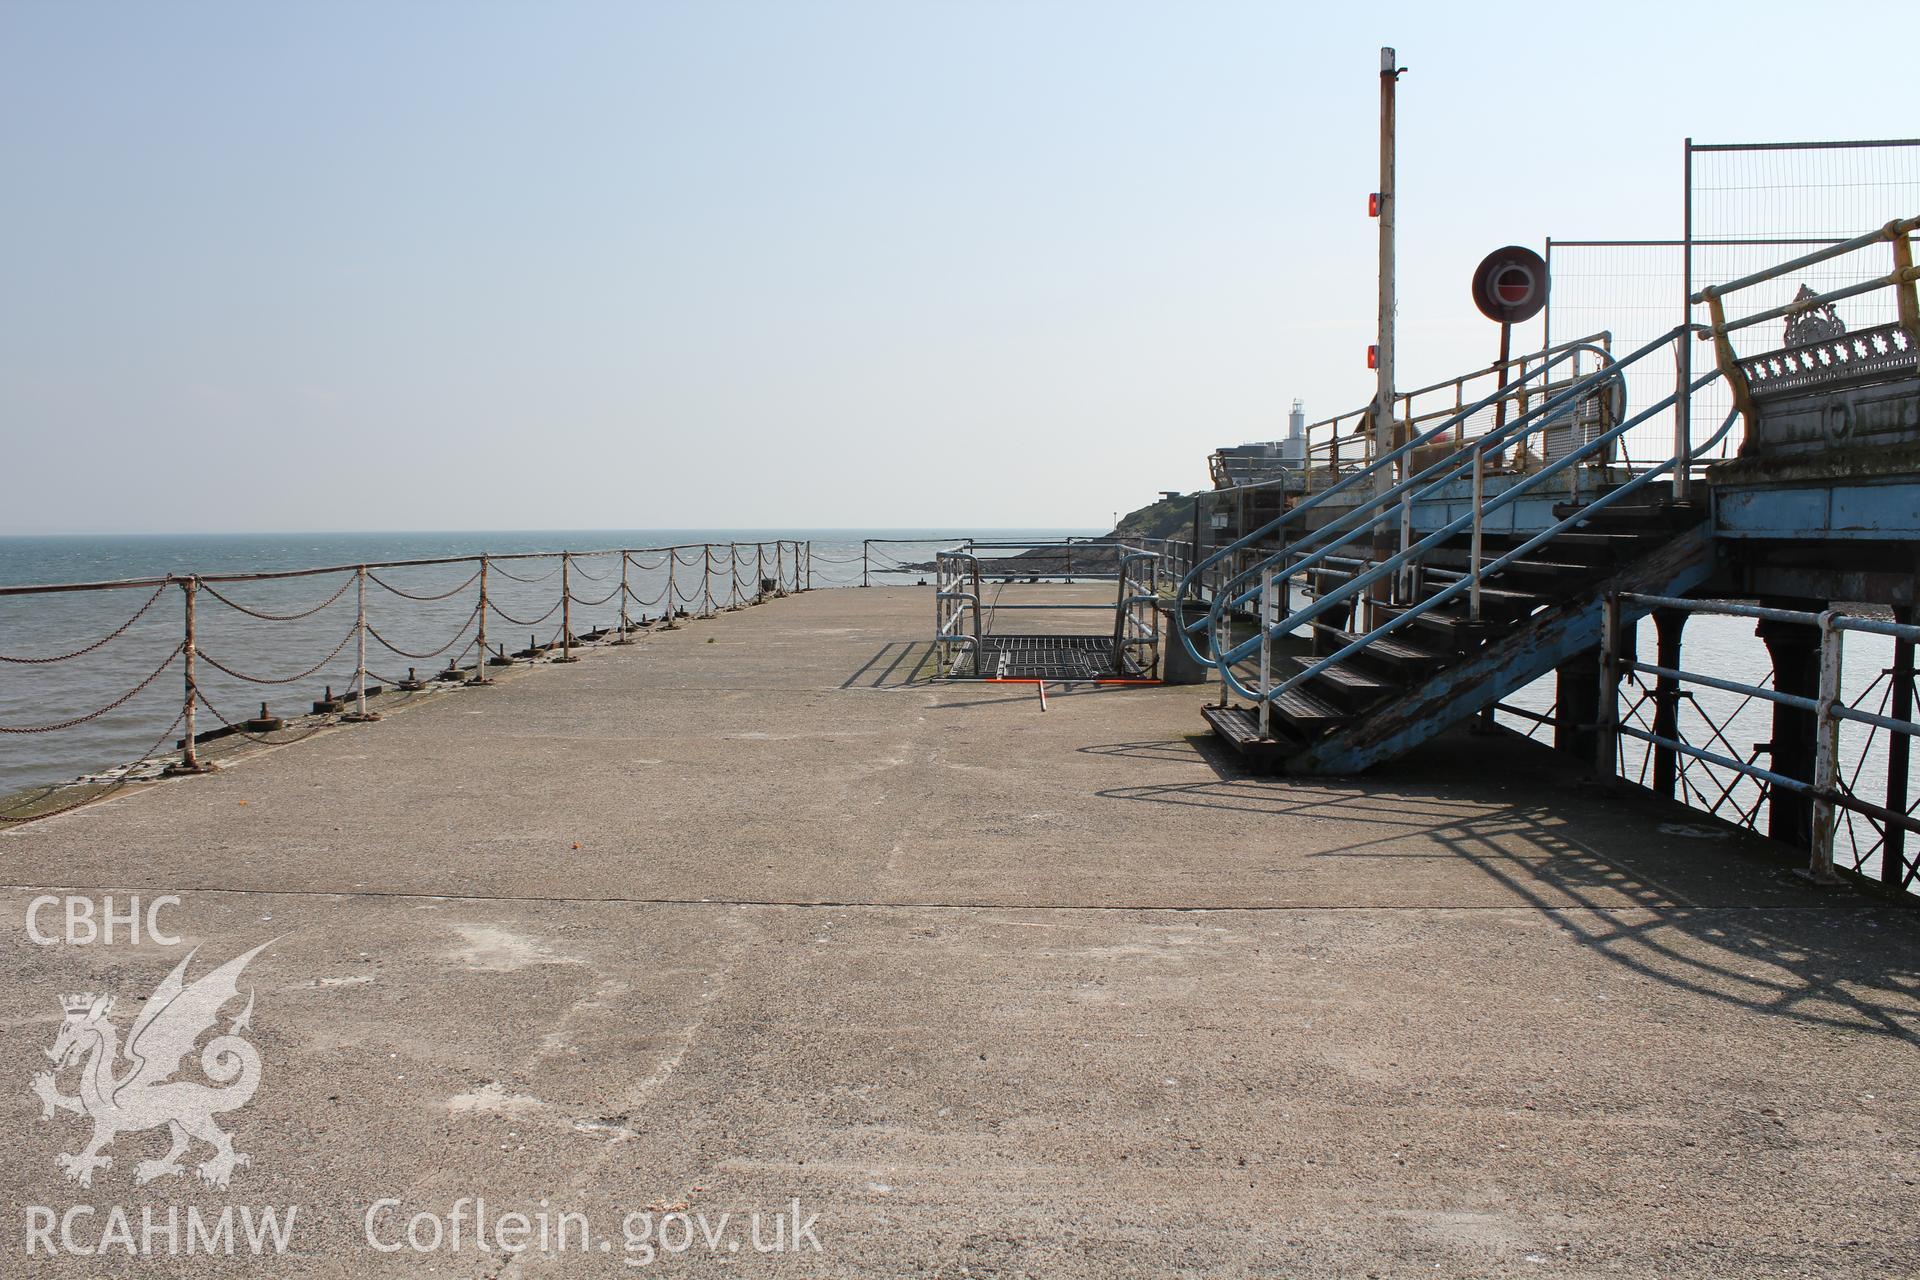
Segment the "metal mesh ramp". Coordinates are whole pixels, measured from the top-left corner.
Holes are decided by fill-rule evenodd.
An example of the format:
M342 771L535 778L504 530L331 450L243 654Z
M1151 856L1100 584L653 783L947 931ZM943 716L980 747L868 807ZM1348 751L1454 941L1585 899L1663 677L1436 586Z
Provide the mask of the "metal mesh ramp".
M1000 635L983 636L978 676L993 679L1038 679L1068 681L1140 678L1143 674L1133 662L1123 659L1118 666L1115 662L1115 647L1111 637L1076 635Z

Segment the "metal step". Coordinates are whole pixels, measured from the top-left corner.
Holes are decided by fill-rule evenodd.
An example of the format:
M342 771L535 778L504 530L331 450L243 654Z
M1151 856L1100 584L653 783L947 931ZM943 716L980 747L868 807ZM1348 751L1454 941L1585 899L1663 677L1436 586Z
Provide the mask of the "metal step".
M1275 739L1263 739L1259 736L1256 713L1250 709L1236 706L1222 707L1209 705L1202 708L1202 716L1215 733L1251 764L1260 767L1274 767L1280 764L1288 754L1297 749L1297 744Z
M1522 578L1569 582L1577 589L1578 585L1604 570L1604 566L1569 561L1529 558L1514 561L1503 567L1499 573ZM1430 553L1427 562L1430 577L1436 570L1448 574L1450 581L1464 575L1470 567L1470 550L1445 547ZM1483 555L1483 563L1494 560L1501 552L1489 548ZM1551 549L1551 545L1536 549L1536 556Z
M1466 617L1464 608L1457 614L1451 611L1452 601L1447 605L1418 615L1388 639L1407 635L1410 628L1419 628L1421 634L1433 637L1453 654L1466 653L1477 647L1485 637L1503 628L1498 624L1484 620L1476 622ZM1408 611L1409 606L1382 605L1378 606L1386 615L1396 617Z
M1307 683L1318 692L1323 691L1328 695L1328 701L1341 705L1350 713L1366 709L1399 686L1365 670L1349 659L1320 671ZM1304 671L1322 659L1311 657L1295 657L1286 660L1294 674Z
M1398 673L1419 674L1447 660L1447 654L1420 646L1403 637L1405 631L1377 638L1356 654L1355 658L1391 668ZM1316 638L1324 643L1323 653L1339 651L1361 638L1357 634L1326 623L1316 621L1312 625Z

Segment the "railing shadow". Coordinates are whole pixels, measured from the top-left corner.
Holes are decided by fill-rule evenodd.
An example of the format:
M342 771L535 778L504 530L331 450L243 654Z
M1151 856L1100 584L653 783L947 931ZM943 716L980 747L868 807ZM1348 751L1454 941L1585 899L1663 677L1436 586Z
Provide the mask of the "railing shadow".
M1095 794L1116 801L1201 808L1267 818L1377 826L1380 831L1343 846L1300 854L1301 859L1353 859L1374 873L1402 861L1464 860L1501 887L1517 906L1543 911L1577 945L1654 983L1718 1002L1833 1030L1920 1039L1920 933L1913 913L1850 890L1814 889L1788 875L1791 857L1732 825L1704 863L1698 841L1662 832L1664 802L1639 800L1637 813L1566 769L1529 769L1516 755L1545 756L1546 747L1475 739L1477 778L1427 756L1389 774L1350 779L1278 779L1246 774L1190 740L1086 746L1085 753L1159 761L1204 762L1216 771L1213 780L1114 787ZM1489 777L1529 786L1556 800L1515 802L1486 786ZM1575 833L1586 826L1614 833L1632 852L1606 850ZM1704 820L1698 812L1673 807L1696 827ZM1408 850L1406 842L1423 838L1430 850Z
M935 665L932 641L889 641L838 686L842 689L865 688L893 688L928 684L934 681Z

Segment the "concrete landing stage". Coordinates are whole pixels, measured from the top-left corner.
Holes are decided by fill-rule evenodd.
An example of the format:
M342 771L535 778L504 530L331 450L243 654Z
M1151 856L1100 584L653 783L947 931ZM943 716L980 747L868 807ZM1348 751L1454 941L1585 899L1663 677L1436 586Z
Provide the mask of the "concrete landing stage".
M1761 841L1552 769L1540 748L1461 736L1362 779L1251 779L1200 733L1203 688L1053 689L1044 713L1031 686L917 683L933 610L929 588L811 592L467 691L0 836L0 1184L0 1275L556 1276L667 1273L788 1276L1873 1276L1909 1274L1920 1264L1920 930L1910 912L1801 884ZM249 1158L220 1190L192 1177L211 1149L194 1140L181 1173L137 1184L140 1163L166 1155L166 1129L124 1127L84 1188L57 1164L93 1131L87 1115L43 1109L30 1086L62 1028L64 993L111 993L121 1040L189 949L189 981L263 942L214 1029L227 1032L249 989L258 1091L213 1120ZM211 1258L141 1238L141 1212L218 1214L298 1207L284 1254ZM65 897L180 898L157 914L165 941L64 942ZM501 1252L502 1215L567 1212L589 1224L585 1247ZM186 1105L129 1095L112 1122L164 1124ZM37 1210L70 1225L71 1249L50 1257L27 1230ZM144 1258L102 1238L118 1206ZM82 1090L78 1064L57 1073L58 1092ZM176 1078L202 1081L196 1049Z

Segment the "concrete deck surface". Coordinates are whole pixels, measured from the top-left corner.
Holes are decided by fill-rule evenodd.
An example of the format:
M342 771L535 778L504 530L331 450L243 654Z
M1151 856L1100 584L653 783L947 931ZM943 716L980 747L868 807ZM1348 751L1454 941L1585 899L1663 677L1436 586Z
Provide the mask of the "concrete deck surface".
M0 836L7 1125L5 1275L571 1276L627 1273L621 1221L628 1212L736 1214L803 1206L821 1251L662 1253L651 1270L793 1276L1875 1276L1920 1272L1920 933L1911 912L1796 882L1765 844L1555 770L1537 748L1462 736L1362 779L1251 779L1200 735L1203 689L1054 690L1044 714L1031 687L912 683L933 609L926 589L810 592L468 691ZM192 976L271 939L246 974L264 1079L250 1104L220 1118L252 1160L222 1192L178 1177L135 1186L134 1165L165 1150L163 1131L124 1132L87 1190L55 1167L89 1132L81 1116L43 1117L28 1084L61 1027L61 992L116 992L123 1034L145 995L196 945ZM300 1205L292 1249L271 1259L26 1256L25 1211L78 1205L131 1210ZM502 1211L582 1212L610 1251L379 1253L363 1237L369 1205L437 1215L465 1196ZM181 944L34 945L24 927L31 899L67 893L182 897L162 918Z

